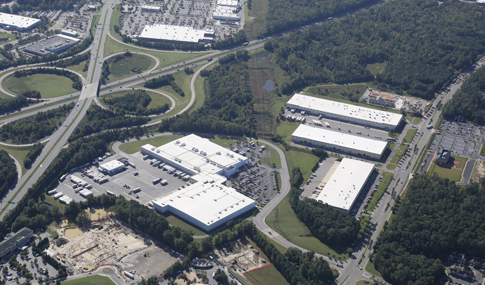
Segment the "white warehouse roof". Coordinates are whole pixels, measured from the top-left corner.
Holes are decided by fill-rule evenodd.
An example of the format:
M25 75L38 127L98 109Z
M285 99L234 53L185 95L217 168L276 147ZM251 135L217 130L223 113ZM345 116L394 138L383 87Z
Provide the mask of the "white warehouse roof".
M295 94L286 104L325 113L348 118L349 121L362 121L374 124L391 126L396 127L398 126L402 119L402 115L390 112L383 111L339 102L314 97L300 94Z
M124 168L125 166L124 164L117 160L113 160L113 161L108 162L101 165L100 164L100 168L105 169L109 172L120 168Z
M41 20L39 19L32 18L16 15L5 13L0 13L0 23L4 25L8 25L24 29L28 28L37 23L41 22Z
M204 35L214 36L215 31L211 30L195 29L191 27L187 27L171 25L159 24L155 24L153 25L145 25L141 33L138 37L144 39L165 40L183 42L188 42L197 43L202 40L207 40L208 38Z
M349 211L358 195L367 181L374 168L374 164L352 159L344 158L339 165L327 183L322 190L317 199L328 205L348 211Z
M301 124L295 131L292 135L296 137L318 141L327 144L337 145L341 147L352 149L377 155L380 157L387 145L387 142L365 138L365 137L347 134L341 132L331 131L327 129L314 127Z
M219 5L235 7L238 6L238 0L217 0L216 4Z
M146 5L142 5L142 10L160 11L161 9L161 7L157 6Z
M198 183L191 185L184 189L176 191L171 194L153 202L155 208L163 212L168 210L183 217L204 230L209 231L218 226L225 223L229 220L255 207L255 201L237 192L235 189L224 186L198 182Z
M180 165L189 170L195 173L222 174L224 169L228 170L239 167L237 166L247 164L247 158L214 143L204 138L191 134L156 148L149 144L142 146L142 153L151 154L155 157L159 156L170 162L171 165Z

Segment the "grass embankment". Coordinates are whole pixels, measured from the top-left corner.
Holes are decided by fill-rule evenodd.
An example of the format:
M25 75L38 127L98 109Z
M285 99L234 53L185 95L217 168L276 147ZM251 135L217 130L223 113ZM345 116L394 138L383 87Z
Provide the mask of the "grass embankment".
M159 106L164 104L168 104L170 108L171 102L167 97L157 93L148 91L145 91L150 97L152 99L150 103L147 107L148 109L151 108ZM107 94L102 96L102 98L115 98L122 97L133 91L127 90L125 91L119 91ZM107 106L103 100L98 100L100 101L102 105Z
M110 34L114 37L119 40L122 40L121 36L119 36L119 34L115 32L114 27L117 23L118 25L118 20L123 14L119 8L120 8L120 4L116 4L113 10L110 20L109 26Z
M381 274L374 268L373 264L369 261L368 262L366 265L365 270L370 273L382 278Z
M126 56L122 59L114 62L114 57L109 59L108 60L110 70L111 74L109 76L109 82L113 82L129 77L136 75L138 73L131 71L136 68L139 72L144 72L154 67L156 63L154 59L148 56L141 54L136 53L132 53L132 56Z
M92 275L73 280L65 281L61 282L62 285L88 285L92 284L101 285L113 285L117 284L115 283L108 277L101 276L97 275Z
M16 158L19 162L22 168L22 172L21 175L25 174L27 170L24 166L24 160L28 152L29 152L32 147L12 147L8 146L0 145L0 149L2 149L6 151Z
M436 173L439 177L446 178L447 178L452 181L457 182L462 180L462 176L461 175L468 159L468 158L461 157L457 156L452 156L455 166L451 168L449 168L438 166L434 161L431 165L429 171L431 173Z
M184 137L181 135L165 135L167 136L162 136L144 139L143 138L133 141L121 144L119 148L124 152L128 154L132 154L137 152L140 151L141 146L145 145L146 144L150 144L157 147L162 145L179 138Z
M405 135L403 140L407 143L411 143L417 131L417 129L411 128L413 129L409 129L406 133L406 135Z
M410 145L404 144L400 144L396 152L389 163L386 166L387 169L394 170L402 157L406 152L409 146Z
M364 280L361 280L359 281L354 285L376 285L376 283Z
M219 137L215 137L215 138L208 139L212 142L216 144L226 148L233 144L234 144L238 141L234 139L227 139Z
M277 169L281 168L281 162L279 154L276 150L268 145L263 143L259 143L259 145L264 145L269 153L270 151L270 157L264 157L260 159L261 163L265 164L271 167L273 167L273 163Z
M195 226L189 224L186 222L178 218L171 214L167 214L169 215L164 215L170 225L181 228L187 231L192 233L192 235L199 236L203 236L207 234Z
M69 66L68 66L65 68L74 71L75 71L81 74L85 77L87 76L87 71L83 71L83 69L86 63L86 61L83 61L78 64Z
M248 7L248 3L244 3L244 13L245 21L244 30L248 36L249 39L254 39L264 31L266 27L266 20L269 7L269 0L259 0L257 1L251 1L251 5Z
M276 284L281 285L289 285L289 284L286 280L281 274L274 266L275 265L272 265L259 269L246 273L245 274L252 282L258 285Z
M421 122L422 118L418 117L416 117L414 118L412 123L416 125L419 125Z
M383 178L378 187L375 194L371 200L369 204L366 209L368 211L372 211L376 208L377 204L384 194L393 178L394 174L387 172L382 172Z
M20 94L24 91L29 90L36 90L40 92L42 98L53 98L77 92L80 92L72 87L72 80L67 77L50 74L35 74L30 76L22 77L18 78L14 76L9 76L5 79L3 83L6 90L12 93L16 94Z

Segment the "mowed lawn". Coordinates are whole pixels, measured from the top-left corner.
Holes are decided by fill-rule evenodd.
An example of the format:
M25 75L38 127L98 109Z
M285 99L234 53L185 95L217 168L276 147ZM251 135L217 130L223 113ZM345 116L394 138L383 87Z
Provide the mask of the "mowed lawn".
M409 143L411 143L417 131L417 129L412 128L407 131L405 136L404 137L404 142Z
M178 227L191 233L196 236L202 236L206 235L206 233L198 228L194 226L189 224L181 219L178 218L171 214L167 214L169 215L165 215L166 220L170 223L169 224L175 227Z
M438 166L435 162L433 162L430 168L430 173L435 172L438 176L443 178L447 178L452 181L457 182L462 180L462 176L461 175L468 159L463 157L456 156L452 156L455 161L455 163L456 167L450 168L452 169Z
M79 278L74 280L66 281L61 282L61 284L66 285L89 285L93 284L100 285L113 285L117 284L113 282L110 278L98 275L91 275L93 276L82 277L84 278Z
M183 137L183 135L165 135L167 136L162 136L144 139L137 140L121 144L120 146L120 150L124 151L125 153L132 154L137 152L140 151L141 146L142 146L146 144L150 144L156 147L160 146L176 139Z
M269 145L263 143L259 143L259 145L264 145L269 153L270 153L270 157L265 157L260 159L261 162L271 167L272 167L274 163L277 169L281 168L281 162L279 154L274 148L269 146Z
M311 234L311 233L297 217L289 203L289 197L287 196L282 201L269 215L266 220L266 223L273 229L289 241L301 247L311 251L331 257L338 260L345 260L349 258L347 253L338 254L337 252L321 242Z
M19 78L12 76L7 77L4 81L4 87L9 91L15 94L21 94L21 92L28 90L36 90L40 92L42 98L52 98L60 96L67 95L73 93L80 92L72 87L72 80L67 77L49 74L35 74L33 75Z
M110 82L112 82L132 76L136 75L136 73L131 71L136 67L141 72L146 71L154 67L155 61L151 58L142 54L132 53L132 57L126 57L113 63L113 58L109 59L110 63L110 71L111 73L109 77Z
M276 284L281 285L289 285L289 284L283 276L274 266L275 265L272 265L259 269L246 273L245 274L250 280L254 282L258 285Z
M401 144L403 145L400 145L389 163L386 167L388 169L395 169L398 163L407 150L409 146L410 145L405 144Z

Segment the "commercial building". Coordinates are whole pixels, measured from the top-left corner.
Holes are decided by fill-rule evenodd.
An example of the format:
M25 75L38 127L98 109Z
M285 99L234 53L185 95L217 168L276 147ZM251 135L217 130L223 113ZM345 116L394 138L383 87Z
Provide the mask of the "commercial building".
M5 238L4 241L0 242L0 258L2 258L10 253L14 251L18 248L24 245L29 239L33 237L33 232L31 229L24 227L17 232L8 234Z
M319 147L332 151L344 152L353 155L360 156L372 159L379 160L383 154L387 145L387 142L367 138L329 130L328 129L320 128L304 125L302 124L296 129L292 135L292 141L299 144L310 145L310 146Z
M99 169L100 171L105 173L111 175L115 174L125 169L127 169L126 168L125 164L121 163L120 161L114 160L103 164L99 166Z
M300 94L295 94L286 104L287 108L302 111L306 111L308 114L319 115L347 122L388 130L394 130L401 123L403 115L399 114L348 104L314 97Z
M141 33L137 38L152 41L164 41L178 43L200 43L209 42L213 40L215 35L215 31L207 29L195 29L191 27L186 27L173 25L157 24L152 25L145 25Z
M24 51L41 56L47 54L54 53L58 54L64 51L80 42L80 39L75 38L60 34L44 40L38 42L28 47L24 48Z
M16 29L18 31L24 31L28 30L41 23L41 20L39 19L32 18L16 15L5 13L0 13L0 27L4 29L8 30L12 28Z
M235 12L235 8L233 7L216 5L215 9L213 11L212 16L214 20L233 21L238 21L240 20L239 15Z
M227 180L227 176L233 175L238 169L248 163L248 159L232 151L211 142L207 139L192 134L157 147L148 144L141 147L141 153L186 173L190 175L193 184L152 202L155 210L163 213L168 211L206 231L210 231L232 219L255 207L255 201L239 193L235 189L222 185Z
M189 186L181 191L177 191L169 195L153 202L154 209L162 213L169 211L175 215L208 232L255 207L255 201L237 192L235 189L221 185L214 185L214 183L200 183L200 182Z
M142 6L142 11L155 12L159 12L161 11L161 7L159 6L143 5Z
M361 191L364 187L372 173L374 168L374 164L352 159L344 158L332 174L321 191L317 198L317 200L334 207L348 212L351 210Z
M239 5L239 1L237 0L217 0L216 3L217 5L233 7L235 8Z
M451 156L451 152L450 151L440 147L438 150L436 158L436 164L443 167L447 166Z
M73 30L63 30L65 29L61 30L62 34L73 37L77 37L79 36L78 32L77 32Z

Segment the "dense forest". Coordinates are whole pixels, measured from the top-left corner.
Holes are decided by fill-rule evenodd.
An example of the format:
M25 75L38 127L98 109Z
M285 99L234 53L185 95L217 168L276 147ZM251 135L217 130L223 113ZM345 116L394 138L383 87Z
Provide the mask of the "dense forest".
M113 112L109 110L104 109L96 105L92 105L87 111L85 116L70 136L68 141L70 142L74 141L79 138L103 131L104 130L111 129L128 127L146 124L150 119L146 117L136 117L120 115Z
M446 119L452 119L456 116L463 116L467 121L471 121L476 124L483 125L485 122L485 98L484 94L485 88L485 67L481 67L469 76L458 91L453 96L451 100L445 106L443 114Z
M9 142L17 144L27 144L36 142L54 133L62 123L67 116L74 105L73 103L69 104L63 105L55 109L43 112L39 112L34 116L25 118L3 125L0 129L0 141Z
M40 143L37 143L33 145L33 146L29 151L24 159L23 163L25 168L29 169L34 161L39 156L41 152L44 147L44 145Z
M174 91L184 98L185 94L181 88L177 85L174 78L171 73L166 75L160 76L158 78L154 78L149 80L144 83L144 87L147 88L153 89L157 89L164 86L170 85Z
M125 114L144 116L155 114L159 114L164 112L169 109L169 105L166 103L162 105L150 108L147 108L150 103L151 103L152 99L144 90L134 90L136 91L131 91L127 94L120 97L106 98L102 98L103 102L108 105L111 110L118 114L127 115Z
M3 197L8 191L11 186L17 178L18 174L14 160L9 156L7 152L0 148L0 197Z
M0 113L4 113L19 109L23 107L29 106L29 104L35 102L39 102L36 100L31 100L25 97L20 95L15 97L3 99L4 98L0 98Z
M387 63L384 71L375 76L376 84L382 89L392 89L400 93L405 92L411 95L429 99L446 84L456 72L470 66L485 50L485 11L480 7L457 1L445 1L441 4L430 0L405 0L394 2L388 2L350 16L335 20L307 29L293 32L286 36L273 39L265 44L265 49L270 52L278 65L292 76L291 80L280 88L282 92L287 94L312 84L329 82L342 83L371 81L375 78L366 68L368 64Z
M77 90L81 90L82 88L82 84L81 80L78 75L72 72L65 69L50 68L46 68L38 67L40 68L31 69L27 69L19 70L14 72L14 76L18 78L23 77L30 76L34 74L51 74L55 75L68 77L73 82L72 84L72 88Z
M73 8L73 4L74 4L79 1L71 0L17 0L16 2L19 6L21 10L28 10L26 11L35 10L49 10L53 9L58 10L56 9L68 10Z
M326 19L328 17L339 14L376 2L376 0L347 0L343 1L335 0L301 0L297 1L287 0L270 0L266 21L266 29L265 34L268 35L287 30L314 22L320 20Z
M159 131L188 131L251 136L255 136L255 123L253 113L253 96L248 82L249 78L247 63L241 59L237 59L228 63L217 66L211 71L206 81L207 86L206 97L204 104L200 109L191 113L187 113L168 119L162 120Z
M462 187L458 187L454 182L434 176L419 175L412 180L402 199L397 199L393 211L394 215L391 222L384 225L384 230L375 243L373 261L376 268L386 280L394 284L436 284L439 279L445 276L445 269L443 265L452 251L476 257L485 258L485 236L483 232L485 228L485 187L474 184Z
M26 98L31 98L40 99L41 97L41 93L39 91L35 90L25 90L21 92L21 96L28 97Z

